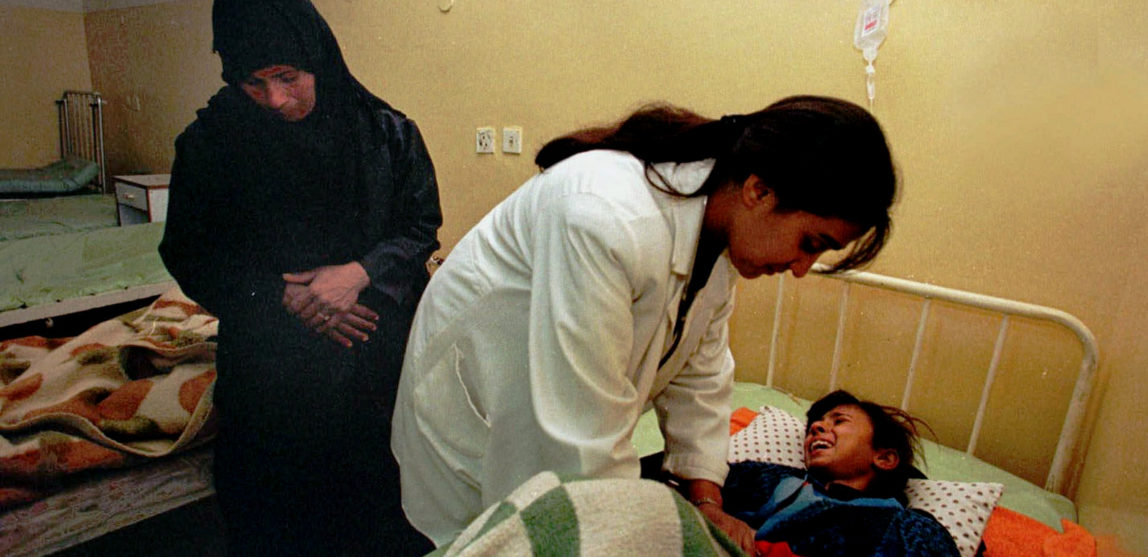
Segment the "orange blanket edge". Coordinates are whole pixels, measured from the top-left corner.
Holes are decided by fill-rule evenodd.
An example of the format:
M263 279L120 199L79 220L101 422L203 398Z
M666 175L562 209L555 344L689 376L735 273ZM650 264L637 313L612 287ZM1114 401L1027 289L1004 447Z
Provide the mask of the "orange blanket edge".
M732 436L749 425L758 414L758 412L749 409L745 407L741 407L734 410L731 415L730 426L730 435Z
M1070 521L1062 519L1063 534L1053 528L1021 513L1002 507L996 507L990 516L983 538L986 548L985 557L1003 557L1039 555L1045 557L1065 557L1070 556L1093 557L1097 556L1097 543L1095 538L1084 528Z

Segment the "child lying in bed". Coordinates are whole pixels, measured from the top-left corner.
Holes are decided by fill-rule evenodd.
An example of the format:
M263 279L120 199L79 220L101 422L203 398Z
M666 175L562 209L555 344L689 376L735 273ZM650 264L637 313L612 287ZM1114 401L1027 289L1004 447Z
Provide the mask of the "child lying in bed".
M915 419L900 410L861 400L844 391L836 391L815 402L808 412L804 449L806 470L758 462L734 463L722 489L724 510L756 530L755 543L758 555L811 557L837 555L917 555L956 556L959 552L948 532L930 514L907 508L904 491L907 480L920 473L911 465L918 442Z

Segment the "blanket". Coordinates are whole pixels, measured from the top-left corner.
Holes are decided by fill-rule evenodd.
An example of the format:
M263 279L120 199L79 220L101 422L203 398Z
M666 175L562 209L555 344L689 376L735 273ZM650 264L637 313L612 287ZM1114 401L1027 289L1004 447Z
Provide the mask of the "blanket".
M723 490L725 510L757 530L756 540L784 545L796 555L872 555L959 556L960 552L947 530L929 514L906 507L893 498L865 496L860 492L839 486L825 486L808 477L804 470L763 462L732 462Z
M558 555L666 555L711 556L742 555L741 551L720 530L713 526L686 500L666 485L654 481L626 479L564 480L551 472L542 472L524 483L501 502L491 506L465 529L455 541L431 554L443 556Z
M58 488L61 480L87 471L128 466L179 452L209 440L215 431L211 395L215 377L215 342L218 320L174 288L143 309L103 322L72 338L27 337L0 342L0 510L41 498Z
M987 525L984 538L987 549L984 557L1069 557L1073 556L1092 557L1097 556L1097 543L1094 537L1081 526L1066 520L1062 520L1063 532L1058 532L1054 529L1022 514L1005 508L997 508L993 513Z

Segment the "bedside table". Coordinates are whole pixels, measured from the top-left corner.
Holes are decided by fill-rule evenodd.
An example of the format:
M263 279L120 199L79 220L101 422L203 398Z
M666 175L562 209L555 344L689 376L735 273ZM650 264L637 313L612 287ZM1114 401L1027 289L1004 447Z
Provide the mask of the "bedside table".
M170 174L147 174L145 175L122 175L113 177L117 208L117 215L120 226L162 221L166 220Z

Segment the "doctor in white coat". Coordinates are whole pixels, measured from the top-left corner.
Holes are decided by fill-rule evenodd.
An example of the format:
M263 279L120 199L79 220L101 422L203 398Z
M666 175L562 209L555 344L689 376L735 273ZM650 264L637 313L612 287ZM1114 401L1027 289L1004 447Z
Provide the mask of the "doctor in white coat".
M897 182L885 136L866 110L842 100L809 96L784 99L756 113L713 120L670 106L648 106L614 126L583 130L548 143L535 160L544 169L489 213L461 240L432 278L418 308L407 348L393 422L392 448L400 464L403 506L412 524L439 545L449 542L477 515L535 474L547 470L584 477L638 478L640 462L630 438L641 413L653 406L666 442L663 470L679 479L687 498L742 545L752 549L752 530L721 511L720 487L725 478L733 362L727 339L736 279L788 271L802 277L824 252L852 247L835 266L838 270L856 267L874 258L887 238Z

